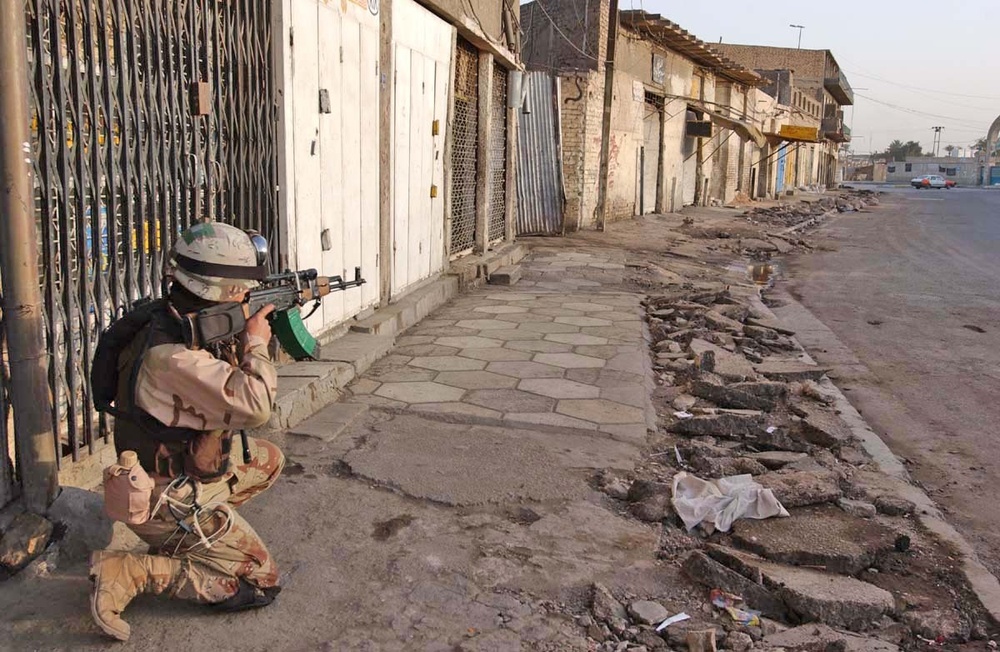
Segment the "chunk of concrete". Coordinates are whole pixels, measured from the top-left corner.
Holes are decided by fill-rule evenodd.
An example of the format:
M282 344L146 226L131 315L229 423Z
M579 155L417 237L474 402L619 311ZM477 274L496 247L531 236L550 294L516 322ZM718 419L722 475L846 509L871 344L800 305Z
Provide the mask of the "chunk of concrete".
M721 385L701 380L694 380L689 390L692 395L710 401L723 408L748 409L770 411L774 409L780 397L784 395L787 389L783 383L741 383L733 385Z
M768 469L775 470L781 469L787 465L798 462L808 457L807 453L786 451L766 451L764 452L750 453L746 456L759 462Z
M829 370L826 368L795 361L779 360L767 360L754 366L755 371L770 379L788 382L808 380L819 381Z
M3 535L0 539L0 569L13 573L23 568L35 558L43 552L51 537L53 530L53 524L48 520L36 514L30 513L24 513L17 516L10 525L4 530Z
M876 509L879 513L891 516L904 516L912 514L915 509L915 505L910 501L897 496L887 495L881 495L875 498L874 504Z
M726 413L712 415L698 416L688 419L679 420L670 426L670 431L676 433L689 436L712 436L733 439L740 439L748 437L754 437L765 432L766 420L763 415L746 415Z
M877 639L859 636L838 631L824 624L810 623L765 636L762 643L771 648L782 648L789 651L802 652L828 652L832 651L855 652L897 652L900 647Z
M716 633L714 629L687 632L686 642L689 652L717 652Z
M717 478L747 474L758 476L767 473L768 469L756 460L746 457L724 457L720 458L704 457L697 457L692 460L692 465L701 477Z
M785 327L779 322L772 319L755 317L751 316L746 319L745 323L749 325L770 329L787 336L794 336L796 332Z
M732 537L739 546L773 561L802 566L821 566L833 572L853 575L867 568L881 565L883 559L895 549L896 533L890 529L877 523L856 518L833 506L794 510L789 518L758 520L740 520L735 522Z
M800 431L803 439L812 444L826 448L834 448L849 442L854 438L850 429L835 413L822 410L803 410L806 414L800 423Z
M704 313L706 323L715 330L731 332L732 333L738 333L742 331L743 327L742 323L724 316L714 310L709 310Z
M625 607L619 602L614 597L608 588L598 582L593 585L592 609L591 610L595 618L600 621L607 622L613 619L624 619L628 616Z
M690 350L698 358L704 357L707 353L711 353L713 360L712 368L703 371L712 371L729 382L741 382L756 377L753 365L741 355L730 352L716 345L699 338L694 338L690 344Z
M685 559L682 566L685 573L694 581L700 583L709 588L718 588L732 594L741 596L748 607L759 611L766 616L782 620L787 613L784 603L773 593L757 582L730 568L700 551L692 551Z
M657 625L670 616L669 612L660 604L652 601L645 600L632 602L628 608L628 612L633 622L645 625Z
M875 517L877 513L876 505L864 501L842 498L837 501L837 506L841 508L844 512L858 518L870 519Z
M826 470L814 472L782 470L760 476L756 480L764 487L772 490L780 502L787 508L791 508L830 502L834 502L842 496L837 475L831 471Z
M880 588L854 578L802 568L781 565L766 561L755 555L713 545L711 552L713 558L735 568L740 574L761 579L764 586L773 592L796 617L803 621L814 621L855 631L861 631L895 607L892 594Z

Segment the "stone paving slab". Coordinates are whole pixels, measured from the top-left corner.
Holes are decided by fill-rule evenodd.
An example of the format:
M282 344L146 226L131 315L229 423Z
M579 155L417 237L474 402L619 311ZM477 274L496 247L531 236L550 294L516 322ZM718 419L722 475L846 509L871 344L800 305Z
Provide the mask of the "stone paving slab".
M527 290L521 288L505 291L493 288L460 297L400 338L406 342L360 379L367 393L355 393L351 400L374 401L379 398L391 401L389 407L405 410L410 407L423 413L600 432L634 441L642 440L648 423L649 400L639 295L619 292ZM593 268L586 257L577 257L571 270L592 269L601 274L622 272L619 264L605 262Z

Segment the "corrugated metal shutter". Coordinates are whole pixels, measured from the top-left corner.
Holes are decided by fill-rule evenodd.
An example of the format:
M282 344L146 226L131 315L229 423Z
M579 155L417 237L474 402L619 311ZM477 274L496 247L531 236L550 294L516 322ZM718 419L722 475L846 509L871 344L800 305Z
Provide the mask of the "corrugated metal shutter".
M527 94L526 108L519 111L519 133L517 179L518 204L517 235L540 234L558 234L563 232L563 217L565 202L559 140L560 123L558 114L559 100L559 87L551 74L544 72L532 72L525 75Z

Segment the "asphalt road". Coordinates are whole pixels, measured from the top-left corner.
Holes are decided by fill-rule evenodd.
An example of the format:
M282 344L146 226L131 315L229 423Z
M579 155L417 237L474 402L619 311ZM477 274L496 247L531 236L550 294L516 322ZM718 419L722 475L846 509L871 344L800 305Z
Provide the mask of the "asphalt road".
M822 350L812 352L821 363L833 365L838 384L897 455L907 459L912 476L920 482L974 547L992 573L1000 577L1000 191L967 189L940 191L890 189L874 212L838 216L818 231L815 243L823 250L790 261L782 285L826 324L863 364L858 366Z

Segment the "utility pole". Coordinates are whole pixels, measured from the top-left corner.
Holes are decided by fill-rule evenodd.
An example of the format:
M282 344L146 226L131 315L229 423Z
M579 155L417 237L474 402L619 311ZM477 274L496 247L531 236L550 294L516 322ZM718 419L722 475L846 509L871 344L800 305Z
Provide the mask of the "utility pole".
M790 24L789 27L796 29L798 29L798 43L797 48L801 50L802 32L806 26L794 24Z
M10 374L16 450L25 506L30 512L44 514L58 492L58 478L48 379L49 356L45 345L41 294L39 285L38 238L35 220L29 132L27 46L24 4L22 0L0 0L0 81L0 274L2 278L2 295Z
M606 59L605 64L605 86L601 141L602 142L598 185L597 220L597 227L599 231L604 231L606 227L607 207L607 194L609 182L610 150L611 115L614 93L614 64L619 21L618 0L610 0Z
M935 133L933 144L933 148L934 156L937 157L939 153L939 149L941 140L941 132L946 128L942 126L936 126L931 128Z

